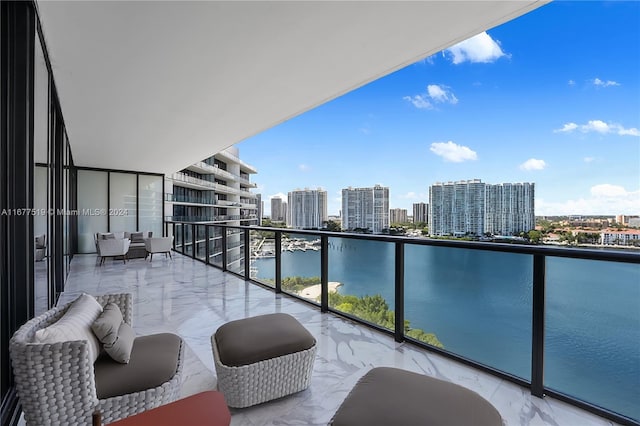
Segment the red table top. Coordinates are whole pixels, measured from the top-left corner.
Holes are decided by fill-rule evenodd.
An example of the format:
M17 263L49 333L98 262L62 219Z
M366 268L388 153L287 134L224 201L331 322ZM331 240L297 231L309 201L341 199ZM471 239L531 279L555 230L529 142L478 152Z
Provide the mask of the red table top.
M230 424L231 415L222 394L216 391L205 391L176 401L120 420L110 424L112 426L226 426Z

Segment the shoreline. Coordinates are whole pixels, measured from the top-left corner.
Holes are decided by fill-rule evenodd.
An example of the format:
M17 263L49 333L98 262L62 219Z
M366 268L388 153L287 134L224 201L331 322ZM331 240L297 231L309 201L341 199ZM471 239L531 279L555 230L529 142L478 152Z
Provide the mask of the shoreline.
M320 297L321 293L321 284L316 284L318 285L313 285L306 288L298 292L298 295L302 297L312 299L316 299ZM329 282L328 285L329 293L334 293L338 291L338 288L342 286L343 284L339 282Z

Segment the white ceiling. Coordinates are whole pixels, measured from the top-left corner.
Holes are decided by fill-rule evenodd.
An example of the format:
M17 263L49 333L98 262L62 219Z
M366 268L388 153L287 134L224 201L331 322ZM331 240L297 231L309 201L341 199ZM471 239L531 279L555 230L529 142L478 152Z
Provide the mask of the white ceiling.
M216 1L39 1L38 9L76 165L116 169L171 173L376 79L479 33L543 5L546 1L520 0L516 1L284 1L230 2Z

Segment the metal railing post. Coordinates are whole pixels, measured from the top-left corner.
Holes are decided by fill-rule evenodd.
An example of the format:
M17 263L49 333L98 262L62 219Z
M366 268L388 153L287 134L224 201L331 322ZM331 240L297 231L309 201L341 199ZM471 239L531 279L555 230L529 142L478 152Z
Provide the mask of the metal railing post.
M535 396L540 397L544 397L544 338L545 316L545 264L546 256L536 253L533 257L533 290L532 301L532 338L531 393Z
M249 229L245 229L244 232L244 274L245 279L250 279L250 264L251 260L250 253L250 233Z
M395 245L395 319L395 331L394 335L396 343L404 341L404 335L405 331L404 324L405 317L404 312L404 243L400 242L396 242Z
M276 231L274 236L275 242L275 293L282 293L282 267L282 240L281 242L282 232L280 231Z
M206 224L205 229L205 264L209 264L210 253L209 248L209 240L210 236L209 235L210 226Z
M328 312L329 305L328 280L328 237L325 235L321 235L321 301L320 299L321 312Z
M194 259L196 258L197 244L197 237L196 233L197 229L195 224L192 224L191 227L192 234L191 237L192 253L191 257Z
M225 227L221 227L221 231L222 257L222 269L223 271L227 271L227 228Z

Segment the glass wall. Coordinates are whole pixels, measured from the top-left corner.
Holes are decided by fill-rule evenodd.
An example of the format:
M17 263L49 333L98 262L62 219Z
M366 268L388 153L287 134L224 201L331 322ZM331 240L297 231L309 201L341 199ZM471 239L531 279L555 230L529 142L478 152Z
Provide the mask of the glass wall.
M108 208L108 173L103 171L83 170L78 170L77 186L78 198L78 209L80 213L78 220L78 253L92 253L96 252L95 239L95 233L108 231L108 218L107 214Z
M640 421L640 304L640 265L636 264L560 258L547 258L546 266L545 341L545 386L549 388L596 405L604 407Z
M405 317L411 329L417 330L414 337L409 331L409 336L443 348L448 351L516 376L529 380L531 375L532 297L533 260L531 255L406 244L405 249Z
M96 252L94 238L95 234L99 232L121 232L152 231L154 236L163 236L163 176L109 171L79 168L77 172L78 249L78 253L92 253Z
M38 315L48 309L51 303L49 280L49 220L49 175L50 171L49 162L49 75L45 58L39 38L35 36L34 85L34 124L33 128L34 136L34 189L33 194L35 214L33 216L34 242L34 314Z
M395 307L395 254L394 243L380 241L340 238L331 237L328 244L329 270L329 306L333 309L355 316L369 322L390 330L394 330Z
M162 236L163 218L163 188L164 178L161 176L139 174L138 177L138 230L143 231L152 231L154 236Z
M114 232L133 231L137 229L137 174L125 173L109 172L109 230Z
M232 228L227 228L227 269L243 276L245 271L244 268L244 233L249 231Z

